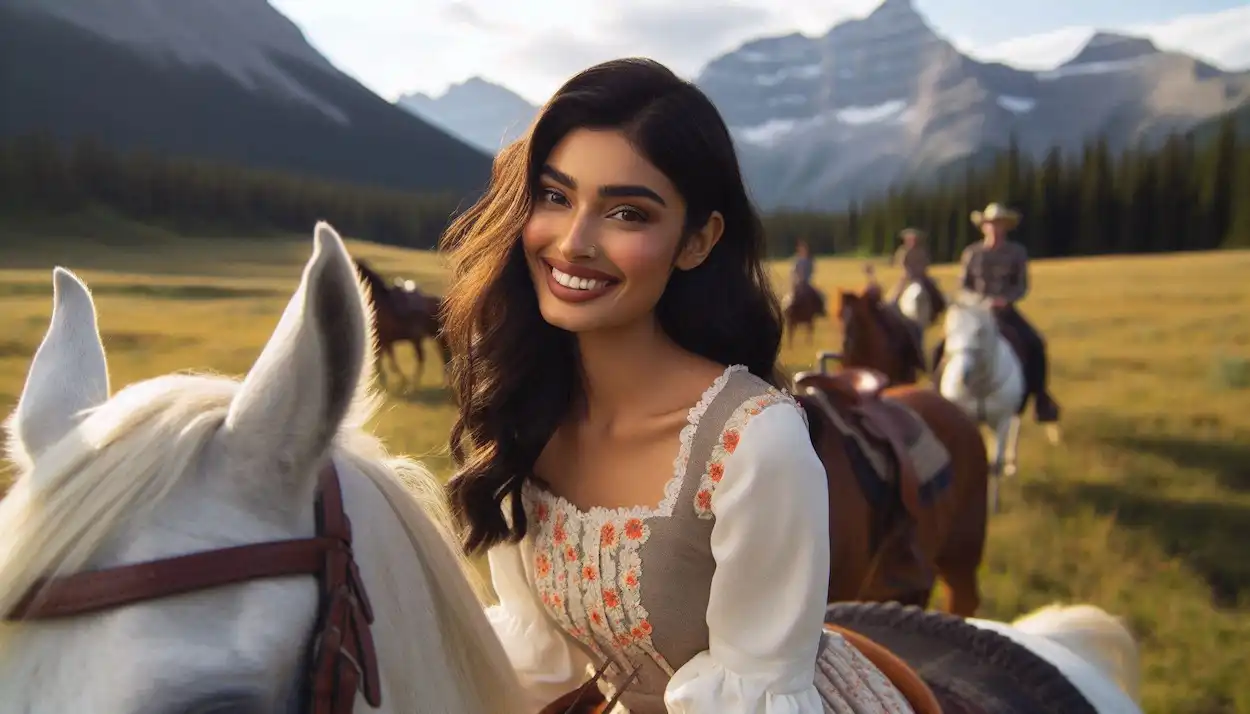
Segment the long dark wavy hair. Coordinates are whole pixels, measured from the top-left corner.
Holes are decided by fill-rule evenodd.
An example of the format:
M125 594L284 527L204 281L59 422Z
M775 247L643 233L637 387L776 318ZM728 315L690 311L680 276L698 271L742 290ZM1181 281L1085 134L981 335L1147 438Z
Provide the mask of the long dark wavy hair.
M740 364L777 387L785 384L777 363L782 332L780 308L764 267L765 239L761 221L747 194L730 135L716 108L701 91L655 61L633 58L610 61L587 69L566 82L544 106L525 137L505 148L496 158L489 187L481 199L453 222L443 237L453 276L443 307L443 333L451 351L450 382L460 410L449 439L457 473L447 486L453 512L462 530L463 547L471 553L524 537L527 525L519 494L544 446L582 397L574 335L548 324L541 315L520 238L539 187L539 174L551 151L572 129L619 129L642 155L668 177L687 203L683 240L705 225L714 210L724 216L723 236L702 264L692 270L674 271L656 309L659 325L682 348L721 364ZM511 496L511 518L506 517L503 504Z

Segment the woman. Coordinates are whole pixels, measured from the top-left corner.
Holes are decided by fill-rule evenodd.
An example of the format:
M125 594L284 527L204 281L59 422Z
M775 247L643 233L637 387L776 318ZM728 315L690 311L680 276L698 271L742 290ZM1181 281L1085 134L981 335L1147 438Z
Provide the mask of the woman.
M500 153L487 194L452 225L444 239L455 278L446 300L446 331L453 354L452 383L460 408L450 439L458 471L448 488L469 551L489 550L490 572L501 603L487 611L510 657L533 695L532 712L586 680L586 667L611 662L606 679L619 686L638 668L621 701L635 714L812 713L835 711L908 711L899 694L839 636L821 636L829 569L827 484L798 405L783 391L777 363L781 329L778 305L762 264L763 228L746 195L729 134L715 109L701 92L653 61L633 59L600 64L570 79L544 107L527 136Z

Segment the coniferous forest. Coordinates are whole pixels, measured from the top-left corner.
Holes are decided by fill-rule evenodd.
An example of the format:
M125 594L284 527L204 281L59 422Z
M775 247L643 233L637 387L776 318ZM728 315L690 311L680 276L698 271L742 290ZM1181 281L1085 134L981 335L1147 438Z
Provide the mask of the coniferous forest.
M949 171L940 181L923 185L902 185L836 213L778 212L765 217L771 249L775 255L788 255L799 238L807 241L815 253L876 255L893 250L899 230L912 225L926 230L935 261L953 261L976 234L968 213L996 200L1023 212L1024 220L1013 234L1036 257L1205 250L1226 247L1250 247L1250 137L1239 133L1231 115L1198 140L1191 134L1172 135L1161 146L1112 154L1104 140L1091 141L1078 155L1065 155L1056 150L1038 161L1010 146L990 161ZM99 205L135 221L157 223L189 232L228 235L307 232L317 219L326 219L354 238L418 248L432 248L451 217L473 199L454 196L427 196L191 159L114 151L89 140L65 146L38 134L0 141L0 214L61 214Z

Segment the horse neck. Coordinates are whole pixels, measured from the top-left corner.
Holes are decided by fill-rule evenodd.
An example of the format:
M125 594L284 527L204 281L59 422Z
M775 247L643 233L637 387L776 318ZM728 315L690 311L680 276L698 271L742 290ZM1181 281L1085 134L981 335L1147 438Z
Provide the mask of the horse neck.
M409 511L421 508L396 480L388 484L350 467L340 469L345 508L353 525L354 550L375 614L373 633L384 692L382 711L397 714L419 711L434 711L469 714L485 711L510 712L516 698L514 674L470 584L447 543L426 515ZM399 515L409 509L407 518Z
M967 385L971 391L986 397L1004 383L1006 376L1003 372L1008 367L1007 363L1002 357L1003 348L1008 346L990 317L990 336L974 349L961 350L965 359L972 363L973 382Z
M876 368L891 373L896 357L889 348L884 324L876 306L871 306L865 311L857 313L849 327L853 332L851 343L853 348L846 356L850 366L867 366Z
M385 299L389 293L390 289L381 276L372 270L358 265L357 268L358 272L368 284L371 292L375 300Z

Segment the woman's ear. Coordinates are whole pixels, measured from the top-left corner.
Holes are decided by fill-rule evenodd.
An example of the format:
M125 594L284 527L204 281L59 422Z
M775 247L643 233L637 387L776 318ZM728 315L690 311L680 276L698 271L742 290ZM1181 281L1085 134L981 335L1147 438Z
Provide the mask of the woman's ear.
M724 218L719 212L713 211L703 226L688 237L675 262L677 268L683 270L690 270L702 264L720 239L723 234L724 226Z

